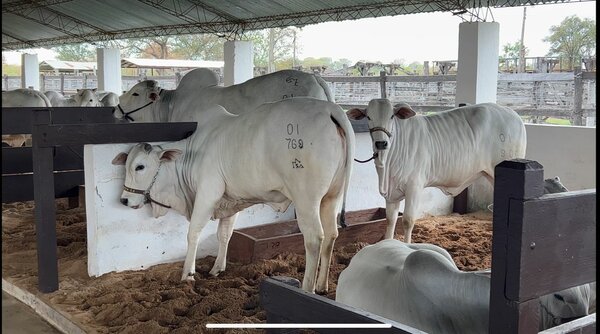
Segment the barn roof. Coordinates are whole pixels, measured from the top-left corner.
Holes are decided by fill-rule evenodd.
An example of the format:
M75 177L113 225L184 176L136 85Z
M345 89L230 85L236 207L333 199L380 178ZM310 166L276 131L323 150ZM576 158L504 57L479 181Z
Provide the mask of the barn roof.
M190 60L168 59L150 59L128 58L123 58L121 61L121 68L151 68L155 69L166 68L170 69L175 68L220 68L224 67L224 61L204 61Z
M73 71L77 70L86 71L91 71L95 70L97 66L97 62L77 62L73 61L51 60L47 60L40 62L39 67L40 65L40 70L45 71L57 70L62 71Z
M91 43L118 39L187 34L208 33L222 34L231 37L249 30L277 27L310 25L322 22L440 11L459 13L473 8L518 6L551 3L571 2L576 0L326 0L178 0L2 0L2 50L13 50L36 47L44 47L87 42Z

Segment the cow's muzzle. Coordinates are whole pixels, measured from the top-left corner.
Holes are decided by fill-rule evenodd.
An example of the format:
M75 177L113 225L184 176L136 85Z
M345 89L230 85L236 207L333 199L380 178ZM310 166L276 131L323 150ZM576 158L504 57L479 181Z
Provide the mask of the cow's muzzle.
M375 144L376 149L380 150L384 150L387 149L388 145L388 142L386 141L376 141Z

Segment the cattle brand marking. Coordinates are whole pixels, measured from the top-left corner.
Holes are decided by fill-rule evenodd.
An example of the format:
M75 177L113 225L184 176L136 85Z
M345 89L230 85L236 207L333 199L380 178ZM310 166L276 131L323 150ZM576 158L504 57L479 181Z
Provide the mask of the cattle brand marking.
M501 151L501 157L504 158L506 154L505 155L505 151L503 148Z
M302 139L286 138L285 138L288 142L288 149L302 149L304 145L303 146L303 141Z
M501 142L505 142L505 135L502 133L500 133L499 138Z
M290 123L288 124L287 125L287 133L288 135L292 135L294 134L294 130L296 131L296 135L299 135L299 128L298 124L295 124L295 128L294 129L294 124Z
M283 95L282 99L285 99L289 97L291 98L295 96L292 94L289 95L291 96L285 95Z
M294 159L294 161L292 161L292 165L293 169L301 168L305 168L304 167L301 162L301 161L297 160L299 159Z
M297 85L298 79L294 77L288 77L285 79L286 83L292 83L293 81L294 85L295 86L299 86Z

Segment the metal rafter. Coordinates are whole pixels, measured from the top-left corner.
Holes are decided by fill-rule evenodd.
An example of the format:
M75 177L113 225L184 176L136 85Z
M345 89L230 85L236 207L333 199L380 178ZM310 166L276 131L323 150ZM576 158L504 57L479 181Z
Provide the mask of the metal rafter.
M104 41L129 38L140 38L154 36L161 36L204 33L229 34L229 37L236 37L245 31L288 26L302 26L330 21L337 21L370 17L388 16L439 11L461 11L467 8L492 7L504 7L528 5L530 1L518 0L454 0L450 1L406 0L397 0L395 1L384 1L372 4L342 7L253 18L242 21L225 19L217 21L191 22L185 24L134 28L108 32L100 31L85 33L85 38L89 41ZM29 41L37 47L54 46L62 44L81 43L83 36L71 33L68 37L47 38ZM20 42L3 43L3 50L26 48L31 47ZM193 9L192 7L174 6L177 10L172 10L188 17L188 20L194 17L189 14ZM193 0L194 5L212 13L211 8L200 1ZM574 2L568 0L543 0L537 4L551 3ZM165 0L147 0L164 6ZM180 0L171 0L179 4ZM579 0L580 3L588 0Z
M88 28L103 34L109 34L106 31L87 23L47 7L41 7L30 7L28 10L20 11L9 9L7 12L41 24L54 29L74 38L79 39L79 42L85 42L92 43L95 41L85 37L89 32Z
M6 38L7 38L18 41L18 42L23 43L29 46L29 47L33 47L35 46L31 43L27 41L21 39L15 36L9 34L5 32L2 33L3 40L3 44L5 43L4 40Z
M23 11L35 8L44 7L63 3L72 1L74 0L31 0L27 1L15 1L10 3L2 4L2 13L11 13Z
M189 23L197 24L207 21L201 19L200 10L202 10L204 15L205 15L204 9L194 4L190 4L186 1L187 6L182 6L182 1L176 0L170 0L172 7L165 6L164 4L168 0L138 0L138 1L150 6L153 8L158 9L180 19L184 20Z

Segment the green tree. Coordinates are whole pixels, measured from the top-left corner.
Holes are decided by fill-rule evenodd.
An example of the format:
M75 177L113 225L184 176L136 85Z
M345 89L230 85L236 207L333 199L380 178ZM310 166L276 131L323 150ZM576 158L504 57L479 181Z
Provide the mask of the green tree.
M225 39L213 34L197 34L195 35L184 35L175 37L172 42L172 47L171 56L181 59L202 60L224 60L223 50Z
M596 52L596 21L586 18L582 19L574 15L566 18L557 26L551 26L550 31L550 35L546 37L543 41L551 43L550 49L548 53L549 56L559 56L566 59L568 68L572 70L574 66L580 66L582 57L588 57L595 56Z
M519 58L521 43L520 41L517 41L513 43L508 43L503 46L503 53L501 57L502 58ZM529 51L529 50L526 46L525 49L525 55L528 55Z
M67 61L94 61L96 58L96 51L95 46L88 43L82 43L80 44L70 44L52 48L52 50L57 53L56 58L60 60Z
M260 67L267 67L269 73L281 68L277 64L287 63L285 60L293 57L294 43L294 31L298 28L290 27L286 28L276 28L254 31L250 31L243 34L242 38L253 42L254 60L254 65ZM297 44L295 49L298 50Z

